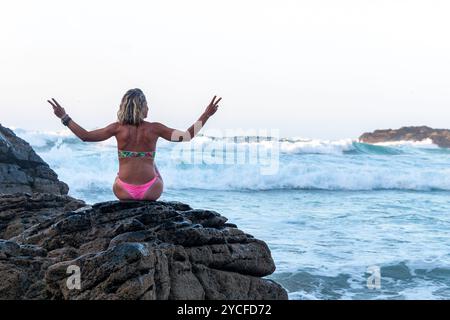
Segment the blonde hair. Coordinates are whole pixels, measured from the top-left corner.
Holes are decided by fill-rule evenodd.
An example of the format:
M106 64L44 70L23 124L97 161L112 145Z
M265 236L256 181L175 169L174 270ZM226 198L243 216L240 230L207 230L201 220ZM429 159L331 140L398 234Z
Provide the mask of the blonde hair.
M142 123L144 118L145 112L145 108L147 104L146 98L141 89L135 88L136 89L131 89L126 92L122 99L119 110L117 113L118 121L121 125L127 124L134 125L138 125Z

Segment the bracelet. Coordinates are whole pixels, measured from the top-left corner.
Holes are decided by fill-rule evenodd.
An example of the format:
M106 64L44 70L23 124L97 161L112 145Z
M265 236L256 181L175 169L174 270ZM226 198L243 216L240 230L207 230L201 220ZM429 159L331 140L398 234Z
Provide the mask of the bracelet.
M69 117L66 113L61 119L62 124L66 126L67 126L71 119L70 116Z

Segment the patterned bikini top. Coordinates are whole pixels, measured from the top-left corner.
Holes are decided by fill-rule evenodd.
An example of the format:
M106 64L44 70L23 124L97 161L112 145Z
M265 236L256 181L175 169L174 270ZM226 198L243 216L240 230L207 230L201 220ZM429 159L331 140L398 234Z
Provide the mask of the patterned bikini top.
M156 151L147 151L149 152L141 151L143 152L137 151L132 151L118 150L118 157L121 158L140 157L148 157L155 158Z

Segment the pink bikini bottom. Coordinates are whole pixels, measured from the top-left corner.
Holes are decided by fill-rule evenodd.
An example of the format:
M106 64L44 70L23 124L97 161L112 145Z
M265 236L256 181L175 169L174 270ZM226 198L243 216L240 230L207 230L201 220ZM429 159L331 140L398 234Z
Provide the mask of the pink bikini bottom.
M155 183L159 175L155 175L155 177L145 184L139 185L130 184L123 181L119 178L119 173L117 173L117 181L120 186L127 191L132 198L138 200L142 200L146 191Z

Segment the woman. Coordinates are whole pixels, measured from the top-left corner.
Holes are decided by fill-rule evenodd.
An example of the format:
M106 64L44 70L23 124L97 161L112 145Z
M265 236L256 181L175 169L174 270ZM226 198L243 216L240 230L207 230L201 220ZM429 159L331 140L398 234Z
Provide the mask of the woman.
M119 200L156 200L161 196L163 189L163 180L154 163L155 151L158 138L162 137L169 141L177 142L190 141L200 130L206 122L217 110L220 98L216 100L216 95L212 100L198 120L186 131L170 128L158 122L150 122L144 121L148 114L148 109L145 94L138 88L128 90L123 97L117 115L119 120L103 128L91 131L87 131L70 118L55 99L46 100L52 105L55 115L78 137L83 141L90 142L105 141L114 135L117 141L119 162L119 171L113 185L113 192Z

